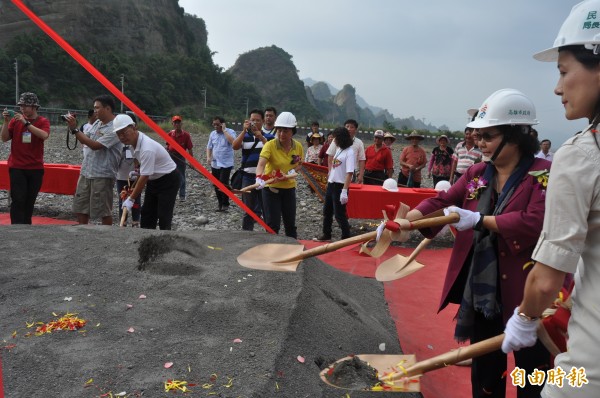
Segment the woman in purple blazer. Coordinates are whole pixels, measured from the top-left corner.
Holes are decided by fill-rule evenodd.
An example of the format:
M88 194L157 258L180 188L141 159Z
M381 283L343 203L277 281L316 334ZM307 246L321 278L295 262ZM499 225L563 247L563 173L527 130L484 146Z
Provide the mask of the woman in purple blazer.
M455 338L459 341L469 340L473 343L501 334L514 309L521 301L526 277L530 270L531 255L540 233L544 219L545 188L550 162L533 157L539 146L538 140L529 134L532 125L537 123L534 104L522 93L513 89L502 89L493 94L481 105L477 118L466 126L475 130L484 162L473 165L447 192L442 192L436 197L424 201L407 215L410 221L444 208L445 215L455 211L462 218L454 226L459 230L450 260L441 297L440 310L450 303L461 304L456 317ZM500 350L473 360L471 376L473 397L504 397L506 389L506 356ZM536 368L542 370L550 366L550 354L539 341L535 346L515 353L516 365L530 374ZM525 388L518 388L518 397L539 397L541 387L526 383ZM434 237L440 229L429 229L420 231L427 237Z

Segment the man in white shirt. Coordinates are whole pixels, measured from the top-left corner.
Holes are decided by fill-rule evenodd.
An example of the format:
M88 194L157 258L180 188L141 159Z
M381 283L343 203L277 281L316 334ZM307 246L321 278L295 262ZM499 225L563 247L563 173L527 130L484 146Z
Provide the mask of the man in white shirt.
M355 137L358 129L358 122L353 119L348 119L344 124L344 126L349 132L353 140L353 144L352 147L356 157L355 166L355 182L362 184L364 174L366 158L364 144L360 139ZM335 144L335 139L334 139L327 151L328 159L328 167L331 172L331 163L338 148Z
M176 168L176 164L163 146L135 128L135 124L129 115L121 114L116 116L113 122L113 130L123 144L131 147L134 157L140 164L139 176L133 192L123 203L123 207L131 211L136 199L146 187L141 213L140 228L156 229L157 223L161 230L170 230L175 202L180 185L180 174Z
M549 139L545 139L541 141L540 145L541 149L536 155L537 158L540 158L545 159L549 161L553 161L554 153L550 151L551 146L551 142Z

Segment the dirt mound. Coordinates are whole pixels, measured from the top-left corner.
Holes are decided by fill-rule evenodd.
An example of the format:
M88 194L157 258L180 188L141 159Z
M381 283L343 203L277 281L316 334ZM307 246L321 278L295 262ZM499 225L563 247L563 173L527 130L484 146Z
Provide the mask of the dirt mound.
M319 365L352 353L377 353L380 343L385 343L387 353L401 353L380 283L340 272L316 259L304 260L296 273L256 271L238 266L235 258L246 249L262 243L297 243L287 238L258 233L224 231L214 232L167 232L88 226L12 226L1 228L0 251L0 334L5 393L7 397L96 397L110 393L128 397L182 396L183 387L191 390L190 396L241 397L342 397L347 392L324 385L318 377ZM78 330L38 334L35 329L67 315L87 322ZM375 393L350 392L352 397L371 396ZM139 271L141 242L145 268ZM165 391L165 386L182 388L175 394ZM376 393L381 398L392 394Z

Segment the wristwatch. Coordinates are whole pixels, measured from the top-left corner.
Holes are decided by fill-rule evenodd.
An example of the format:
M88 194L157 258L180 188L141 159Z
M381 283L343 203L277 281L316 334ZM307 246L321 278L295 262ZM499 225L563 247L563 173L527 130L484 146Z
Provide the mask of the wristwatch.
M79 132L80 132L80 130L76 128L77 129L74 129L69 132L72 132L70 133L74 135Z
M32 123L28 121L27 120L24 124L26 128L27 127L30 126Z

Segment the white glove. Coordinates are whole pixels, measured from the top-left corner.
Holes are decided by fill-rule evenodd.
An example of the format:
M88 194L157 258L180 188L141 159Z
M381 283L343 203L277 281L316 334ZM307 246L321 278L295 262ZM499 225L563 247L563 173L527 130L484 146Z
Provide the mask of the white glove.
M512 351L517 351L523 348L533 346L537 340L537 330L539 321L530 321L518 315L519 308L517 307L508 322L504 331L505 335L502 345L502 350L504 353L508 353Z
M376 241L380 241L378 240L380 239L382 234L385 229L386 222L384 220L377 228L377 232Z
M138 171L133 170L129 172L129 180L131 181L135 181L138 177L140 175Z
M340 203L344 205L348 203L348 193L347 189L342 189L340 196Z
M122 207L123 209L127 208L128 212L131 212L134 204L134 201L130 198L132 197L128 197L125 201L123 201Z
M451 213L455 213L459 214L460 218L458 222L452 224L457 230L462 231L474 228L479 221L481 217L481 213L467 210L454 206L449 207L444 209L444 215L448 215Z
M256 184L258 184L257 188L255 189L259 190L264 188L266 184L266 183L262 178L258 177L257 177L255 181Z

